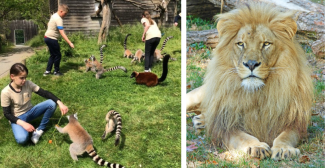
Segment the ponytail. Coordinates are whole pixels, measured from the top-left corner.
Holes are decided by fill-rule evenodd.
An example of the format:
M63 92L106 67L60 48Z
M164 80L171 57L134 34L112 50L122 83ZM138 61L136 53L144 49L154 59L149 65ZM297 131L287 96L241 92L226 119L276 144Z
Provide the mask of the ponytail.
M143 11L142 15L149 20L150 25L153 25L154 24L153 20L152 20L149 12L147 11Z

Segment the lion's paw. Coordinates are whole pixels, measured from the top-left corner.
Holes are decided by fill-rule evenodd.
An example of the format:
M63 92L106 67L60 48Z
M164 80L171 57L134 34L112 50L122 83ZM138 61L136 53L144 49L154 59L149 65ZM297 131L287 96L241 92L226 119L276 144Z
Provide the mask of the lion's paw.
M260 158L258 159L263 159L267 157L270 157L272 153L271 149L266 143L262 142L260 142L260 143L253 146L247 148L247 154L248 154L253 157Z
M300 150L296 148L288 146L275 146L271 148L272 152L272 156L271 158L275 160L281 160L289 158L296 157L300 155Z
M203 129L205 128L205 123L204 119L205 120L203 115L202 114L200 115L194 116L192 122L193 120L193 126L196 132L197 133L198 133Z

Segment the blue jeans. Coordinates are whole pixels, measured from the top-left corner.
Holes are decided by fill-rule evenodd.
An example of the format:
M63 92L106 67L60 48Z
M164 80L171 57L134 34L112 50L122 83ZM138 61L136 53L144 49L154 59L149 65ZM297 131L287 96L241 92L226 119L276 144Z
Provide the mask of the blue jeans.
M36 129L40 130L44 130L50 118L53 114L56 108L56 103L52 100L48 99L50 100L47 100L38 104L31 109L25 113L17 117L20 119L24 121L29 123L31 121L44 114L44 115L38 128ZM16 141L19 144L25 144L29 139L29 132L19 125L14 123L11 123L12 130Z

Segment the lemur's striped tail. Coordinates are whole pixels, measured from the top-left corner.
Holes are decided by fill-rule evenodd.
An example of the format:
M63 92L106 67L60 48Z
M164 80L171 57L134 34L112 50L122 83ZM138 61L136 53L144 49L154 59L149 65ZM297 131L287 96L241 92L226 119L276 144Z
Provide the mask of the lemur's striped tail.
M168 36L170 37L167 37L164 41L160 50L162 53L162 51L164 48L166 44L169 39L173 38L173 36Z
M100 62L102 65L103 59L103 48L107 46L107 44L106 46L105 44L101 46L100 49Z
M86 153L90 154L88 155L92 157L93 161L97 163L98 165L102 166L106 166L112 168L125 168L125 167L119 164L114 163L110 163L106 161L99 156L94 149L92 145L89 145L89 147L86 147L90 149L86 151L88 152Z
M105 69L105 72L109 71L113 71L119 69L123 70L126 74L127 73L127 69L125 67L121 66L116 66L111 68Z
M116 117L116 133L115 142L115 146L117 146L119 144L120 140L121 133L122 129L122 119L120 114L114 110L110 110L112 111L109 111L107 115L110 116L112 116L113 115L115 119Z
M126 43L127 45L127 40L128 36L132 35L131 34L127 34L125 38L124 45L124 50L127 50L127 46Z

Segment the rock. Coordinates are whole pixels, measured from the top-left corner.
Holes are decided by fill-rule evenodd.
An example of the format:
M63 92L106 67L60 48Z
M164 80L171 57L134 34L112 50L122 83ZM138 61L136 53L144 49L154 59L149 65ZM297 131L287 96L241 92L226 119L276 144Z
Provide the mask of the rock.
M325 58L325 9L324 5L312 2L309 0L255 0L260 1L268 3L271 3L283 8L283 10L294 10L298 11L297 15L297 22L298 30L297 34L302 34L308 37L303 41L311 46L313 53L319 58ZM252 0L223 0L224 2L223 8L224 12L234 9L238 3L244 3ZM208 0L216 7L221 8L221 0ZM202 39L204 43L207 39ZM218 10L214 13L217 14Z
M186 32L187 38L187 43L188 45L194 43L204 42L208 47L215 48L218 43L218 33L217 29L210 29L212 30L196 31L188 31Z
M312 41L311 48L312 50L315 55L319 58L324 58L325 56L325 35L324 33L320 39L313 42Z

